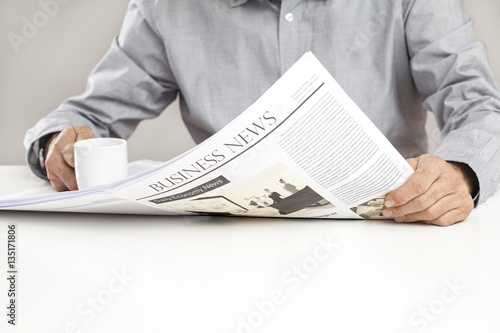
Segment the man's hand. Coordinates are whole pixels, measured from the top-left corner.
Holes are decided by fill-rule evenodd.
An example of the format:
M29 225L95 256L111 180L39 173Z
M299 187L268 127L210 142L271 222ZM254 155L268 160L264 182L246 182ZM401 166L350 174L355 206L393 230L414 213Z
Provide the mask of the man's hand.
M47 143L45 151L46 152L45 165L47 172L47 176L52 186L58 191L76 190L78 189L75 176L74 149L74 143L81 140L92 138L94 137L92 129L87 126L71 126L58 133L56 133L51 137Z
M460 167L453 163L447 162L440 158L432 155L423 155L419 157L407 160L415 172L402 186L387 195L385 199L385 207L383 211L383 216L393 218L397 222L421 222L443 226L448 226L467 218L474 206L471 194L475 187L473 183L476 179L470 180Z

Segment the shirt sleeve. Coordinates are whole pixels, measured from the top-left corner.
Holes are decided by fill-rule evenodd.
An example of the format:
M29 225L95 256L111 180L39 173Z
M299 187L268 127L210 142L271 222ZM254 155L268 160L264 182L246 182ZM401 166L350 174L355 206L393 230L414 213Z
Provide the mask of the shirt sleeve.
M133 0L130 4L119 35L113 41L110 49L94 70L89 77L86 90L82 95L65 100L60 107L41 120L25 134L24 144L27 150L27 161L33 172L40 177L45 178L44 172L39 163L39 139L50 133L61 131L70 126L88 126L92 128L96 137L113 137L128 138L141 120L156 117L177 97L178 88L170 68L166 50L155 21L154 1Z
M442 143L434 154L446 160L466 163L475 172L479 180L480 194L478 202L482 203L496 191L500 182L499 172L500 166L500 96L497 84L489 66L484 45L475 41L472 21L460 0L439 0L433 1L413 0L405 11L405 21L407 44L411 59L411 68L415 83L423 99L424 107L433 112L441 131Z

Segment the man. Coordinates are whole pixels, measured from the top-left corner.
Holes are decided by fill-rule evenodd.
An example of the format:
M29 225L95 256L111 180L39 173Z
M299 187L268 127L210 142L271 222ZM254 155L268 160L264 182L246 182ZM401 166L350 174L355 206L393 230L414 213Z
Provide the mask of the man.
M28 132L25 141L30 166L37 175L48 178L58 191L77 189L74 175L73 142L95 136L114 136L128 138L140 120L155 117L179 95L183 118L195 141L200 142L219 130L253 102L305 52L311 50L346 91L417 171L406 183L386 197L384 215L399 222L421 221L439 225L449 225L466 218L476 202L482 203L496 190L500 180L496 170L500 169L500 95L486 58L484 46L474 41L471 21L460 0L375 0L371 1L301 0L229 0L197 1L173 0L166 1L132 0L121 31L105 57L90 76L87 92L67 101ZM444 140L434 156L426 155L427 144L424 126L426 114L424 107L434 112Z
M282 195L277 192L269 190L270 189L265 188L264 190L266 193L267 197L268 197L274 202L271 204L274 204L284 199Z
M284 189L289 192L293 194L297 193L298 191L297 187L294 185L290 183L287 183L284 179L280 178L279 181L283 186Z

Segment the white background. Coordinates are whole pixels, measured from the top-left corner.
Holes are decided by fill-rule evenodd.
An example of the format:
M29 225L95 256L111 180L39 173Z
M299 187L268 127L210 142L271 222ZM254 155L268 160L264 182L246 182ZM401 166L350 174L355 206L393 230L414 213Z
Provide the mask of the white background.
M84 90L87 76L108 49L112 39L118 32L128 4L127 0L73 0L61 7L59 12L38 33L27 45L22 45L19 53L15 53L7 37L8 32L20 34L23 17L31 18L40 9L37 0L0 0L0 164L24 164L25 152L22 142L26 130L33 126L39 119L54 109L66 98L79 94ZM159 119L142 122L129 141L129 152L130 160L143 159L166 160L188 149L194 144L181 121L178 106L175 102ZM466 6L474 18L477 38L488 45L490 61L497 79L500 78L500 40L498 36L500 29L500 0L465 0ZM428 128L434 139L430 143L435 145L438 135L434 124L430 123ZM160 147L156 146L158 142L165 143Z

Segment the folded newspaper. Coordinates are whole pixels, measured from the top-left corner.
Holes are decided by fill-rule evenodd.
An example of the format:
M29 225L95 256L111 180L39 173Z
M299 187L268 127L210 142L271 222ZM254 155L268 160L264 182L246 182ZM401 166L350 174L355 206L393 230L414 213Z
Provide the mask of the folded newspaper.
M362 111L348 96L312 53L308 52L291 67L277 82L243 113L216 134L191 150L169 161L155 166L134 164L138 170L122 181L85 190L59 193L45 188L0 198L0 209L13 210L169 215L204 214L247 216L353 219L381 217L384 196L401 185L413 172L412 168Z

